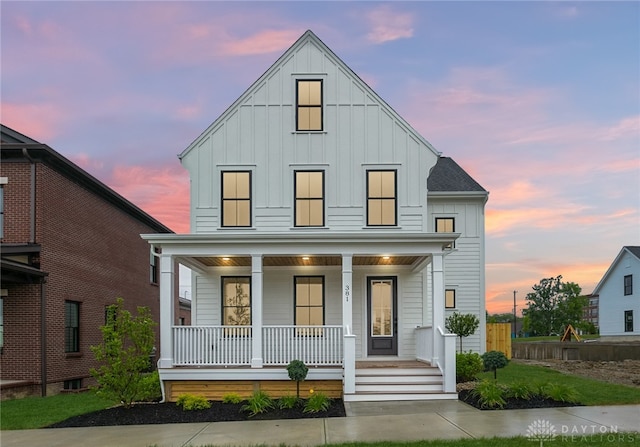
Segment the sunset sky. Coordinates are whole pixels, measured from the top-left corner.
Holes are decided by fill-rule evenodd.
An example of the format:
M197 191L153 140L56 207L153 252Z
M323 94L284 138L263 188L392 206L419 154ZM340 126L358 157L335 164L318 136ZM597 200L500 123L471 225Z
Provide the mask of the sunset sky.
M486 300L489 313L512 311L513 291L517 290L519 311L530 288L542 278L561 275L590 294L623 245L640 245L640 2L207 2L193 1L171 2L23 2L1 1L1 60L0 122L60 152L175 231L188 232L189 178L176 157L290 46L309 28L439 151L455 160L491 193L486 209Z

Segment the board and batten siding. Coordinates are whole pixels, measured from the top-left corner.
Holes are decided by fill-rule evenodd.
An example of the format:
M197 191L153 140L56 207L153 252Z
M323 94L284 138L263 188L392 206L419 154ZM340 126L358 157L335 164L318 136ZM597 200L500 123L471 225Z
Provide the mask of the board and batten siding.
M625 251L609 273L605 281L601 286L599 292L599 323L601 336L640 336L640 259ZM624 312L629 310L633 311L633 332L625 332ZM632 275L633 286L631 295L624 295L624 277L628 275Z
M274 231L290 231L294 221L293 171L316 168L325 171L325 224L330 231L360 230L366 224L366 169L397 169L398 225L402 231L426 231L426 184L428 173L437 161L437 154L428 144L331 53L323 51L311 41L306 41L287 57L282 59L264 75L193 144L181 160L191 174L191 232L208 234L220 226L220 172L224 170L252 170L252 224L257 230ZM295 80L306 79L323 79L324 127L323 132L295 132Z

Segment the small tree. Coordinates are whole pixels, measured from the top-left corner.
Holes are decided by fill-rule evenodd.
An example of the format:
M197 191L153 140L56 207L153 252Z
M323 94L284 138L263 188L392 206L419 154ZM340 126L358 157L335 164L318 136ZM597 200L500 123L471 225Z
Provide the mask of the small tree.
M101 329L103 339L102 344L90 347L97 360L103 364L96 369L92 368L90 372L99 384L98 394L109 399L120 402L128 409L134 401L143 398L146 391L144 380L144 372L148 369L155 338L153 328L156 324L152 319L149 307L138 307L136 317L132 316L130 312L124 309L124 302L123 298L118 298L115 304L107 307L107 322Z
M300 399L300 382L305 380L308 373L308 367L300 360L292 360L286 368L290 379L296 381L297 398Z
M506 356L503 352L499 351L488 351L481 356L484 363L485 370L494 372L494 380L497 380L497 369L502 368L508 365L508 360Z
M455 312L445 320L445 327L448 331L457 335L460 339L460 351L462 354L462 338L474 334L479 325L479 320L474 314L460 314Z

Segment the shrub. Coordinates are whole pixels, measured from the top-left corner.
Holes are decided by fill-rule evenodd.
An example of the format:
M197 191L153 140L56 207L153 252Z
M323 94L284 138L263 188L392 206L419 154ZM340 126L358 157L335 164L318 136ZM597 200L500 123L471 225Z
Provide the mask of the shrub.
M278 407L281 409L291 409L295 407L299 400L296 396L288 395L286 395L281 397L278 401Z
M308 373L308 367L300 360L292 360L286 368L290 379L296 381L296 395L299 400L300 395L299 388L300 382L305 380Z
M241 402L243 400L241 396L236 393L228 393L223 396L223 403L232 404L237 404Z
M529 383L523 380L513 382L508 385L506 390L507 396L512 397L518 399L523 399L527 400L531 398L534 393Z
M151 313L148 307L138 307L136 317L132 316L130 312L124 309L124 302L123 298L118 298L115 304L107 307L107 323L100 328L103 339L102 344L90 347L100 365L97 369L93 368L89 371L98 384L97 394L102 397L122 403L125 408L130 408L133 402L141 399L146 392L144 382L144 373L148 368L155 338L153 328L156 324L152 319Z
M461 383L475 380L478 374L482 372L484 367L482 359L480 355L476 353L469 352L467 353L460 353L456 354L456 382Z
M140 388L139 401L152 402L161 400L162 396L162 392L161 387L158 370L153 372L145 374L142 377L140 383Z
M190 394L181 394L178 398L176 405L181 406L185 411L200 410L207 409L211 407L211 403L202 396L197 396Z
M479 399L478 400L482 408L503 408L506 403L504 396L505 392L503 388L495 382L487 380L483 380L473 389L472 394Z
M544 397L552 399L556 401L562 402L575 403L579 401L579 394L577 390L571 386L560 383L548 383L544 388Z
M503 352L499 351L488 351L483 354L482 358L485 370L494 372L494 380L497 380L497 369L503 368L508 364L508 360L506 356Z
M304 407L303 412L308 413L317 413L322 411L326 411L330 406L331 399L324 394L320 392L312 393L310 397L307 400Z
M261 391L257 391L248 399L247 404L243 405L241 409L243 411L249 411L250 416L254 416L260 413L264 413L268 410L273 408L274 404L272 400L266 393Z

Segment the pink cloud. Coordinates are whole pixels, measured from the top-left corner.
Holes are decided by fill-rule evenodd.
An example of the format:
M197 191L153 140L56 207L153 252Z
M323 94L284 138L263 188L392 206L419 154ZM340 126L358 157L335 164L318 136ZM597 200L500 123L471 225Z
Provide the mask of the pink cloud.
M61 124L66 118L66 114L61 110L52 104L46 103L20 103L8 103L4 102L0 104L0 121L5 125L38 141L45 142L52 140L59 134Z
M247 55L266 54L277 52L282 52L292 45L302 34L305 31L301 29L286 29L284 30L266 30L252 35L243 39L232 40L222 43L220 48L223 54L230 55L239 55L243 56Z
M414 17L409 13L402 13L395 11L388 5L382 5L370 11L366 16L368 22L371 29L367 36L368 40L376 44L392 41L404 38L409 38L413 36L413 25Z

